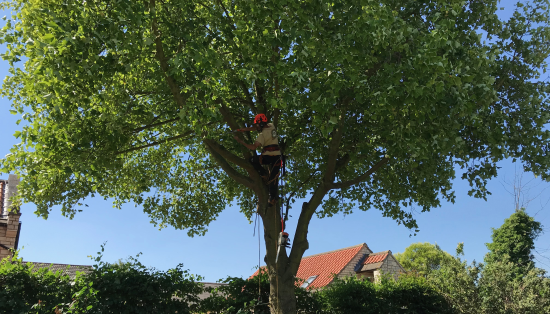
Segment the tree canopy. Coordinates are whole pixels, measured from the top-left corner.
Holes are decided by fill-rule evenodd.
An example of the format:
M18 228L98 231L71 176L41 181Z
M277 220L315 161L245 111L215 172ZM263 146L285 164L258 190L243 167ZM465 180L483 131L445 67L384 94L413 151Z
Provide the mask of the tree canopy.
M250 167L233 154L243 154L226 130L251 122L253 113L264 112L276 123L284 141L284 153L292 157L286 190L301 198L330 176L329 195L318 214L324 217L344 210L376 208L410 227L415 226L411 213L404 208L417 203L424 211L440 204L440 199L454 200L451 184L457 164L462 167L476 197L486 196L485 181L496 175L496 162L506 157L520 158L528 169L548 179L548 132L541 127L548 122L547 84L536 80L548 54L548 28L532 26L547 21L546 1L534 1L533 7L523 6L507 23L497 20L496 1L409 1L275 2L267 4L246 1L160 2L152 1L9 1L16 14L2 30L1 42L8 45L4 58L14 66L4 84L3 95L12 99L14 109L28 123L14 135L22 140L2 162L4 171L16 171L28 179L22 181L21 198L36 203L38 213L46 217L51 206L62 205L63 213L72 217L82 199L93 194L114 198L117 205L134 200L154 221L188 229L191 234L200 233L234 199L248 216L254 207L246 172ZM389 164L369 177L369 170L386 160ZM490 43L481 42L481 29L494 39ZM20 59L26 60L24 67L14 67Z
M419 243L413 243L407 247L403 253L398 253L394 255L398 261L406 270L415 272L422 276L426 277L433 271L439 269L443 262L452 258L450 254L444 251L436 244L426 243Z
M516 266L514 273L519 277L521 277L534 267L534 258L533 251L535 248L535 241L542 231L542 224L527 214L524 208L516 211L508 218L504 222L500 227L492 230L492 242L485 244L490 251L485 257L485 262L488 266L493 263L500 261L509 262Z

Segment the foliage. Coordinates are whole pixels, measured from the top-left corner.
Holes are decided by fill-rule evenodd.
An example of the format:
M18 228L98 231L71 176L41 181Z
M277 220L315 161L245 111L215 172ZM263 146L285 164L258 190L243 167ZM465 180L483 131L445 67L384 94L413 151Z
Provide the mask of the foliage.
M459 313L472 314L521 314L525 313L544 314L550 311L550 281L543 270L536 268L531 268L522 278L517 278L515 274L516 265L508 260L508 256L503 256L503 260L494 261L487 265L473 263L469 265L461 259L457 256L443 262L440 268L428 275L428 281L452 306L453 310Z
M232 314L241 313L245 310L256 313L270 313L268 305L270 288L269 279L266 273L261 272L261 274L248 279L244 279L237 277L228 277L220 282L227 284L214 289L210 289L211 295L202 301L201 306L201 313L217 313Z
M492 229L492 242L485 244L490 251L485 257L485 263L489 265L496 262L509 262L515 265L514 273L517 278L521 278L530 270L534 267L533 256L532 251L535 247L534 242L538 236L542 231L541 223L536 221L526 213L524 207L514 213L504 221L503 225L496 229Z
M425 313L450 313L450 308L445 299L427 283L426 278L402 274L397 281L390 276L383 276L379 283L373 283L367 280L363 281L353 277L347 278L343 280L336 280L328 287L313 295L321 301L323 310L319 313Z
M377 298L375 285L368 280L362 281L355 278L347 278L343 280L335 279L331 285L324 289L318 292L324 311L328 313L378 313L380 306L379 301Z
M187 270L182 270L182 264L165 272L145 267L135 258L131 257L124 263L116 263L112 264L101 261L104 246L94 259L96 263L92 272L86 276L78 277L75 283L76 292L72 301L64 306L69 313L144 313L193 313L198 306L199 301L198 296L203 290L202 285L195 281L202 278L189 274Z
M409 272L415 272L422 276L426 277L433 271L439 269L443 261L452 258L452 256L443 250L436 244L426 243L419 243L413 243L407 247L403 253L398 253L394 255L400 264Z
M478 285L479 275L483 265L474 262L469 266L466 261L462 261L458 256L463 254L463 245L459 243L456 256L449 259L445 259L438 270L432 271L428 277L429 283L450 303L455 311L459 313L472 314L480 312L480 301Z
M48 268L41 268L34 271L32 263L23 263L21 258L14 257L5 259L0 262L0 313L29 313L34 314L59 312L64 313L112 314L127 313L194 313L199 304L198 294L203 291L202 284L195 281L201 277L196 277L181 269L182 265L164 272L146 268L135 258L130 258L127 262L111 264L101 261L101 253L94 258L96 262L91 273L77 276L73 283L67 275L62 275L59 271L55 273Z
M300 2L288 1L264 3L236 0L194 2L184 1L42 1L14 0L3 2L15 12L1 32L0 41L8 46L3 58L13 66L1 92L13 102L13 113L23 114L26 125L14 135L22 140L2 162L3 172L14 171L23 177L20 189L21 200L37 203L37 213L46 218L53 205L61 205L63 214L72 217L85 197L96 195L114 198L116 207L133 200L157 223L188 229L190 234L200 234L227 204L237 199L247 217L252 213L251 194L258 194L250 168L240 156L248 156L226 131L250 122L255 112L266 111L284 137L284 152L293 157L286 187L298 198L322 185L326 196L318 216L330 216L340 211L350 212L356 203L361 210L375 208L409 227L417 226L407 207L417 204L425 211L455 197L451 185L457 165L464 169L464 176L472 185L471 195L486 197L486 181L496 175L496 163L506 157L524 160L526 169L548 179L549 160L539 157L548 143L548 84L538 79L549 53L548 5L542 0L520 4L509 22L497 19L497 0L468 3L461 1L326 1ZM492 40L481 42L481 30ZM25 59L25 67L15 65Z
M486 265L479 281L479 293L481 301L481 307L485 313L489 314L506 313L539 313L541 314L550 313L550 280L546 275L546 271L538 268L532 267L525 271L522 277L517 278L517 264L510 262L510 258L503 258L503 261L494 261Z
M252 313L270 313L269 307L270 283L268 275L262 267L259 275L247 279L243 279L238 277L228 277L220 282L227 284L214 289L210 289L211 295L201 302L201 313L218 313L229 314ZM298 313L314 313L320 309L320 305L317 299L312 295L310 291L303 289L296 285L294 288L297 302L297 309Z
M54 272L47 268L34 269L33 263L24 263L20 257L16 255L0 260L0 313L52 313L52 309L58 304L71 299L72 291L69 276L63 275L60 271Z

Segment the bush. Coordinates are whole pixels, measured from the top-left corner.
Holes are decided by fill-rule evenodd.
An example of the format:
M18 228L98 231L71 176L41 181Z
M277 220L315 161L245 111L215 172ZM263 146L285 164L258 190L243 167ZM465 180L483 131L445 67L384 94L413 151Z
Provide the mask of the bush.
M220 282L227 284L214 289L210 289L211 296L201 302L200 313L246 314L250 313L259 314L270 314L269 306L270 284L268 274L262 271L258 275L250 279L246 279L235 277L228 277ZM318 301L310 292L296 286L295 293L297 300L297 313L319 313L320 306Z
M198 282L201 278L189 274L187 270L182 270L182 265L164 272L143 266L136 258L131 258L125 263L112 264L101 261L101 253L93 260L97 262L91 273L77 276L73 284L69 277L58 272L55 273L45 267L34 272L32 263L24 263L17 256L0 261L0 313L85 313L89 314L150 313L176 313L180 314L195 313L200 305L198 296L203 290L203 286Z
M22 259L15 254L13 257L0 260L0 313L52 313L52 309L58 304L70 300L73 292L69 277L58 272L53 273L50 269L44 268L39 269L33 272L33 264L29 263L23 263Z
M362 281L353 277L342 280L336 279L331 285L315 294L322 304L323 309L320 313L334 314L355 313L412 313L451 313L451 308L447 301L436 291L428 284L427 280L421 277L408 275L402 275L397 281L390 277L382 277L380 283L373 283L369 281Z
M130 313L134 314L145 313L174 313L183 314L195 312L199 305L199 300L198 296L203 290L202 284L196 282L202 278L188 274L188 270L182 270L182 264L165 272L158 271L153 268L148 268L141 264L137 258L129 258L127 262L115 264L106 263L101 261L102 254L98 252L99 256L94 259L97 263L94 267L93 271L85 276L79 276L75 283L75 293L71 302L63 304L63 311L69 313L96 313L109 314Z

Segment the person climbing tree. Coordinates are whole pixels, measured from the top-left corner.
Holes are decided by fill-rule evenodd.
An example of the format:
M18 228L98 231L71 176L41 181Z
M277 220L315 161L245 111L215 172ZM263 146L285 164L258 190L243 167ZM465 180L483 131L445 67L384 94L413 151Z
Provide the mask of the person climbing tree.
M275 205L279 197L278 194L278 180L281 164L282 166L282 157L278 143L278 136L275 126L271 123L269 123L266 115L262 113L255 115L254 126L236 130L242 132L257 130L260 133L253 144L247 144L242 139L237 136L233 136L237 141L249 149L254 150L261 146L262 150L261 155L255 155L249 160L262 177L269 188L270 199L269 200L269 205ZM263 165L268 165L268 170L261 166Z

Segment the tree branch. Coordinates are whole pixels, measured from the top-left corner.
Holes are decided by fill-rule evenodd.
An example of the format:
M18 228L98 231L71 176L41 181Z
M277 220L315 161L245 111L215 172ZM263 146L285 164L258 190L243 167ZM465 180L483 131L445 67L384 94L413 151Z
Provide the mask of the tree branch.
M339 148L343 134L344 126L344 117L341 117L336 130L333 133L332 139L329 145L329 149L327 161L327 167L325 173L324 179L323 180L325 184L331 183L334 181L336 169L338 153L339 152Z
M227 150L223 147L212 140L210 139L204 139L203 142L207 144L208 144L209 148L214 151L228 161L237 165L250 172L251 171L255 172L254 168L253 167L247 160L240 158Z
M219 148L215 146L212 140L204 139L203 142L214 158L220 166L228 175L230 177L238 183L242 184L252 190L255 190L256 186L253 180L248 177L244 176L231 166L223 156L219 152ZM227 152L236 158L239 158L228 152Z
M249 90L244 81L240 81L240 86L242 90L246 97L246 103L250 108L251 109L253 114L257 114L257 110L254 104L254 102Z
M231 128L233 130L239 129L239 126L235 120L232 113L230 111L221 100L219 102L221 106L220 111L222 114L223 118L226 122ZM240 147L244 158L248 159L252 157L251 156L250 150L242 146Z
M223 4L221 0L218 0L219 5L221 6L230 22L230 25L233 30L237 29L236 28L232 19L229 13Z
M179 116L178 118L177 116L176 118L160 122L151 124L150 125L146 125L142 127L137 128L131 131L134 133L140 132L146 129L152 128L158 126L166 124L180 120Z
M328 184L328 188L331 189L343 189L361 182L365 180L384 165L389 161L389 157L383 157L382 159L366 172L363 174L359 176L354 179L347 181L338 183L334 183Z
M135 147L133 147L129 149L117 152L114 154L118 155L138 150L162 144L171 141L183 138L188 136L194 133L194 131L192 130L182 134L172 137L164 139L163 140L152 143L146 145Z
M177 104L178 104L181 109L185 106L185 101L182 96L180 92L179 88L174 79L168 74L169 68L164 52L162 42L158 28L157 24L157 20L158 19L154 18L152 24L152 29L155 36L156 56L159 61L160 65L165 77L167 83ZM155 0L151 0L150 4L151 8L149 9L155 9Z
M303 254L309 247L307 237L310 221L317 208L321 203L324 197L329 190L323 182L320 182L319 186L315 190L309 202L303 204L299 219L297 224L294 242L289 258L289 266L288 271L294 274L297 272Z

